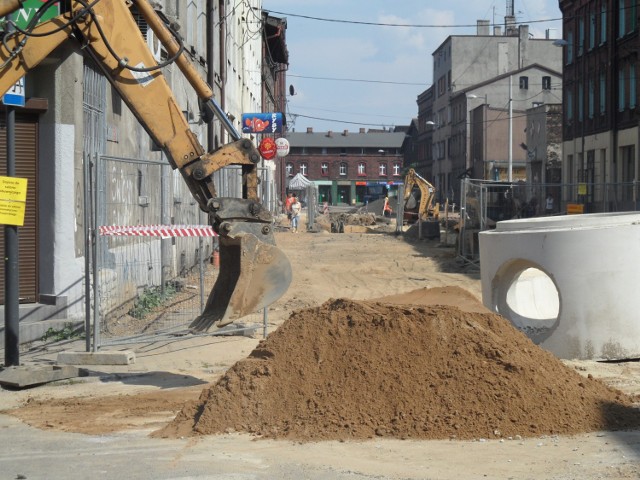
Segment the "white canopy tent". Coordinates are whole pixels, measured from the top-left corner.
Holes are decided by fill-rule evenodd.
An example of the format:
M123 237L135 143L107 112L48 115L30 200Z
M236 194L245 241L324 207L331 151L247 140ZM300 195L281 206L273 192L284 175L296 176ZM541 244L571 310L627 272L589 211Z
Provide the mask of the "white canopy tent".
M289 190L304 190L310 186L314 184L300 173L299 173L289 180L288 187Z

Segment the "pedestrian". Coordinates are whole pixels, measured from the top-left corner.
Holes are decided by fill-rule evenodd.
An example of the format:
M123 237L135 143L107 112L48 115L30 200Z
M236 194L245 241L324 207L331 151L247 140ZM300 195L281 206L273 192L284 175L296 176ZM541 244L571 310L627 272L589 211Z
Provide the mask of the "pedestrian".
M546 198L545 207L545 212L547 215L551 215L553 213L554 209L554 199L552 194L548 194Z
M291 229L293 233L298 233L298 227L300 215L301 208L301 204L298 200L297 196L294 194L290 209L291 211Z
M383 212L383 216L388 217L390 217L392 213L392 210L389 203L389 199L387 195L384 200Z
M290 223L292 218L291 213L291 205L293 201L295 195L291 192L289 192L285 201L284 208L285 208L285 212Z

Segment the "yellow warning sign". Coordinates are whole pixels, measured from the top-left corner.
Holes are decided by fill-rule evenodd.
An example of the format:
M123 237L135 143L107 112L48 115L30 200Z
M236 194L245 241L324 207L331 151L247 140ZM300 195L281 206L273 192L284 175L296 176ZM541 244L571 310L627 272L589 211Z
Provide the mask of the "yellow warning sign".
M578 195L586 195L587 193L587 184L585 183L579 183L578 186Z
M24 220L27 191L27 178L21 178L0 176L0 224L22 226L24 225Z

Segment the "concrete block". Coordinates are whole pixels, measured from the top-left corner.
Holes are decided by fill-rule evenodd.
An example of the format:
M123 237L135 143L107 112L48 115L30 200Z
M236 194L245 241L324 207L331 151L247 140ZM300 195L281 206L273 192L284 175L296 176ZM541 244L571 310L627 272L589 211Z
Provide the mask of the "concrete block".
M21 388L72 378L87 376L88 372L86 370L71 366L61 366L53 365L51 366L13 366L5 368L0 372L0 384L10 387Z
M135 363L135 354L130 351L111 351L89 352L59 352L56 363L70 365L127 365Z

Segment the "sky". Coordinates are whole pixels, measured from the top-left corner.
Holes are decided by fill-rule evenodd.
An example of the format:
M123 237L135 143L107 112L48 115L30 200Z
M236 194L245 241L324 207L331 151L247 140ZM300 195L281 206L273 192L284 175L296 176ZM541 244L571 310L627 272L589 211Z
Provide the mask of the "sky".
M449 0L445 2L433 2L425 0L405 0L401 2L385 0L263 0L263 8L274 16L288 19L286 37L289 54L287 82L294 90L293 96L287 91L287 120L289 129L304 133L310 126L316 131L357 131L361 128L388 128L409 124L417 115L417 97L432 84L432 52L450 35L475 35L477 20L484 19L503 26L508 0ZM533 38L545 38L546 29L550 29L551 38L562 38L561 14L557 0L515 0L514 9L517 22L528 24Z

